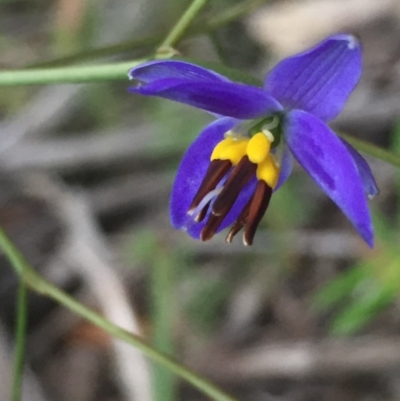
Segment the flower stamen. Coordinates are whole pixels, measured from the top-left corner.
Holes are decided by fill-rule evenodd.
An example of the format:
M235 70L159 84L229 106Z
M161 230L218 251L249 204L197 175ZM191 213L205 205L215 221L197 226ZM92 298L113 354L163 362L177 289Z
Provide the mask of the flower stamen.
M214 235L225 217L225 215L221 215L217 216L211 213L206 223L201 231L200 235L200 239L204 242L210 240Z
M199 222L203 220L208 209L208 206L212 199L220 194L223 188L222 186L217 188L216 188L211 191L204 197L196 208L188 213L188 215L193 215L195 216L194 221Z
M248 246L252 245L256 230L268 207L272 194L272 188L268 186L268 184L262 180L259 180L252 198L251 199L250 204L246 218L243 236L243 241L244 245Z
M264 161L268 155L271 147L271 142L264 133L260 132L252 137L248 142L246 152L250 161L256 164L258 164Z
M257 132L250 138L227 136L215 146L210 158L210 165L200 186L189 208L188 214L197 222L202 221L209 212L207 220L200 234L200 239L206 241L212 238L238 198L240 193L253 177L257 179L257 183L254 192L234 223L226 238L226 242L231 242L234 237L244 227L243 239L244 245L251 245L257 228L267 208L279 174L279 167L275 161L274 156L270 154L271 144L274 139L273 135L264 128L262 132ZM227 173L229 174L224 184L217 188L217 186ZM211 204L211 212L208 210ZM232 171L228 173L232 166Z
M221 192L216 199L212 207L212 213L215 215L225 215L231 209L240 192L255 173L257 166L249 160L248 156L244 156L233 170L226 181Z
M189 215L193 215L195 210L206 195L216 188L217 185L229 170L232 166L231 160L212 160L209 165L207 171L201 184L190 205L187 214Z
M272 188L268 186L265 182L260 180L258 182L254 193L248 202L231 228L226 238L226 242L231 243L235 235L244 227L243 240L244 245L248 246L252 245L256 230L260 222L268 207L272 194Z

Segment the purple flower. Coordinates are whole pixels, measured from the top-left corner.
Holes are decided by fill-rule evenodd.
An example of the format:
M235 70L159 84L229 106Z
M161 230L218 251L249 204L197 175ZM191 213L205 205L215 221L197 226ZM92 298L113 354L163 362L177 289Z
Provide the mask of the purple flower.
M271 196L286 180L291 173L292 155L323 191L331 198L347 217L368 245L373 247L373 230L366 197L373 197L378 191L369 166L362 156L349 144L335 135L325 123L338 115L361 75L361 50L358 41L350 35L337 35L328 38L309 50L283 60L274 67L266 77L262 88L234 82L212 71L186 62L173 60L147 62L129 70L129 78L140 82L129 90L144 95L157 96L187 104L213 113L218 119L206 126L190 146L183 157L173 187L170 206L172 226L185 230L193 237L207 240L224 228L231 226L227 239L228 243L243 227L243 240L246 245L251 245L258 225L268 206Z

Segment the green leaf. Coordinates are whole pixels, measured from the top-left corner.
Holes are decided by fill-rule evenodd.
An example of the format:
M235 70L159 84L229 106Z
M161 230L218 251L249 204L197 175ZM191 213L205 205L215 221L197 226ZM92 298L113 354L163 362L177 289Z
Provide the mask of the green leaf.
M358 265L341 274L328 283L313 296L312 300L312 304L315 309L320 310L328 309L333 306L344 298L350 295L359 283L366 278L365 265Z
M361 328L366 324L391 303L396 298L396 293L391 291L387 291L381 288L376 288L376 291L370 291L361 298L357 300L357 302L347 308L334 319L331 325L331 333L339 336L352 334Z
M225 302L230 290L225 281L221 280L211 280L207 278L199 276L194 280L192 280L193 292L191 297L185 306L185 312L191 321L200 329L207 333L214 329L221 316L221 310Z

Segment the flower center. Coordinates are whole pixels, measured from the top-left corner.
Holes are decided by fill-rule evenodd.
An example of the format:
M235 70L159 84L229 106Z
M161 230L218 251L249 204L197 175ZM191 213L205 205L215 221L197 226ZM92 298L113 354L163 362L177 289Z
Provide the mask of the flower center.
M195 221L200 222L205 218L212 202L211 211L199 237L204 241L211 239L234 204L240 193L252 178L256 178L257 182L254 192L238 216L226 238L227 242L231 242L234 236L244 227L243 239L244 245L251 245L258 225L268 206L273 189L276 185L279 174L279 168L274 157L270 152L271 147L274 137L268 129L264 128L262 130L253 134L251 138L247 137L236 136L230 132L226 134L224 139L215 146L210 158L210 164L203 180L188 210L188 215L193 216ZM225 181L222 185L218 186L225 176L227 176Z

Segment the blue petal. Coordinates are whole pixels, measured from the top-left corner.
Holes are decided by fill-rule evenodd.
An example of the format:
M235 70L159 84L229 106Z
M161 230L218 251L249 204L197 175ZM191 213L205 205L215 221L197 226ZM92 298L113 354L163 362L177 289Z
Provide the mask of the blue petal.
M129 88L129 91L143 95L156 96L176 101L182 103L224 116L232 117L240 119L250 119L270 115L282 109L278 102L263 90L259 88L231 82L213 81L210 80L196 81L178 78L166 78L160 80L154 81L148 84L141 84L136 87Z
M328 38L311 49L307 51L285 59L276 65L267 76L264 85L265 89L270 93L285 107L289 109L300 109L313 114L323 121L327 121L337 116L349 95L357 83L361 73L361 49L357 39L349 35L337 35Z
M229 81L227 78L215 72L184 61L172 60L164 60L162 61L152 61L141 64L133 68L128 71L128 77L131 79L137 80L143 83L150 83L154 81L169 78L181 78L196 81L200 80L223 81Z
M371 170L367 162L355 148L351 146L348 142L341 138L342 141L353 158L354 163L355 163L361 179L363 184L364 191L370 200L371 199L376 196L379 192L376 182L374 178Z
M178 169L173 186L170 202L170 214L171 222L174 228L186 230L191 237L198 239L201 230L207 220L208 215L201 223L196 223L191 216L187 216L187 211L192 200L202 181L210 161L210 156L213 149L218 142L223 139L225 133L236 125L238 121L231 118L223 118L213 122L204 128L185 153ZM230 211L217 231L220 231L224 228L232 224L249 199L254 190L255 184L255 180L244 188Z
M280 161L280 171L277 184L276 185L273 191L277 191L286 181L289 177L292 171L293 163L293 159L291 154L287 146L284 146Z
M369 246L373 247L373 229L361 178L358 170L351 155L341 140L322 122L312 115L299 110L292 110L286 117L284 124L284 133L286 141L292 153L299 163L328 196L332 199L353 224L361 236Z
M155 61L142 64L130 70L128 74L130 78L139 81L137 85L128 89L131 92L151 96L158 96L183 103L223 116L227 116L242 119L250 119L269 115L281 110L281 105L270 95L260 88L233 82L214 72L186 62L170 60L168 61Z

